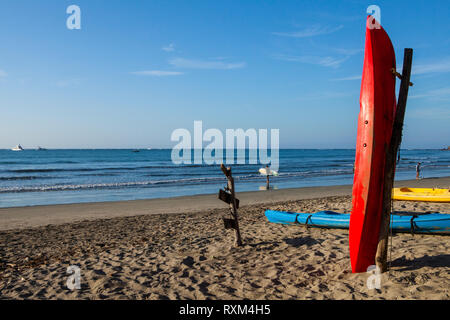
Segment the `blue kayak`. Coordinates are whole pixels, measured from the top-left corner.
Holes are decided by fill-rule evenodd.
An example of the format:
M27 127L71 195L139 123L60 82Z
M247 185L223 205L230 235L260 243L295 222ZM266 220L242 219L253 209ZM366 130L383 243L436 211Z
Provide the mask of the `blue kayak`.
M282 224L303 225L313 227L332 228L349 229L350 214L344 214L331 211L323 211L315 213L302 213L286 212L267 210L265 214L269 222ZM396 232L405 232L431 234L450 234L450 214L432 213L411 213L392 214L392 229Z

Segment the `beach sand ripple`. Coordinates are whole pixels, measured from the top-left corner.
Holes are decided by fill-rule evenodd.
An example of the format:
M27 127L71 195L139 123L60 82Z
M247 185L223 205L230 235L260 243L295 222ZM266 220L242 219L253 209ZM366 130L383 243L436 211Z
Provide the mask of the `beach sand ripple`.
M390 262L392 271L381 276L381 289L368 289L366 284L369 274L351 274L347 230L317 229L268 223L264 215L266 209L303 212L326 210L351 212L351 196L341 196L261 205L243 206L240 210L241 224L244 246L237 248L233 247L233 233L224 229L221 218L227 215L227 209L217 209L191 214L168 214L131 216L0 232L0 299L250 299L450 299L450 238L445 236L433 236L402 234L394 235ZM395 202L395 209L405 211L431 211L450 212L449 204ZM81 271L81 289L72 291L67 288L66 282L69 276L66 272L69 265L78 265Z

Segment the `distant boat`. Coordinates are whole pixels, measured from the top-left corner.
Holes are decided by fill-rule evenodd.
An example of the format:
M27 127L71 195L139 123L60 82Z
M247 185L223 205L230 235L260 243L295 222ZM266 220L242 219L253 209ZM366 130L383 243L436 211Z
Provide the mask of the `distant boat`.
M13 151L23 151L24 150L22 146L20 144L18 145L14 148L10 149Z
M37 150L40 151L45 151L48 149L44 148L43 148L39 146L38 146Z
M141 151L137 149L131 151L134 152L136 153Z

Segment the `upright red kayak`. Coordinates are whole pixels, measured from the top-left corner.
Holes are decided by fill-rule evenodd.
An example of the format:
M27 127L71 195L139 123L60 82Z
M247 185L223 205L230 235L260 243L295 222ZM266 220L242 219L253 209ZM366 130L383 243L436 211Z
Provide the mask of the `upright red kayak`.
M365 55L360 96L360 112L358 120L358 124L353 191L352 197L352 211L350 219L349 237L352 272L366 272L368 267L375 264L375 258L379 235L382 212L383 186L386 156L386 152L389 145L392 133L394 116L396 107L395 86L395 78L391 70L396 66L394 48L384 28L372 29L366 27Z

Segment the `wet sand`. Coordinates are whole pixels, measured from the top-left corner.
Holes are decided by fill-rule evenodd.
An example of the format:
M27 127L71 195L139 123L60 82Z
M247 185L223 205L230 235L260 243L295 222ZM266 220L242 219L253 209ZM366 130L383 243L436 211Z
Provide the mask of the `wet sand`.
M217 199L217 194L210 194L206 195L199 195L157 199L90 203L36 206L9 208L0 208L0 230L19 229L41 226L109 218L154 214L194 213L212 209L227 208L227 205ZM351 184L341 186L311 187L249 192L240 192L238 196L242 204L248 205L271 204L286 201L300 200L336 196L351 195L352 188ZM417 180L398 181L394 186L398 187L408 186L413 187L435 187L450 188L450 177L432 178ZM239 191L239 184L236 189Z

